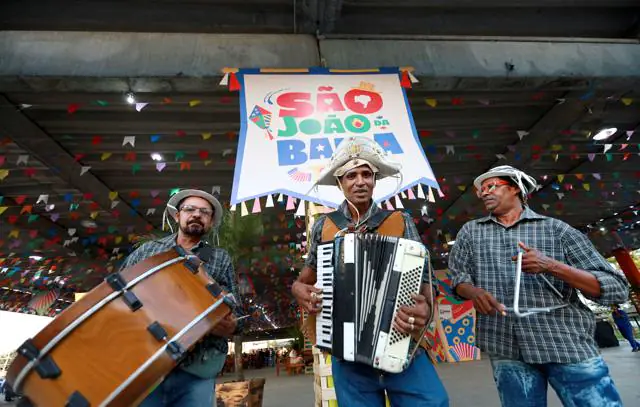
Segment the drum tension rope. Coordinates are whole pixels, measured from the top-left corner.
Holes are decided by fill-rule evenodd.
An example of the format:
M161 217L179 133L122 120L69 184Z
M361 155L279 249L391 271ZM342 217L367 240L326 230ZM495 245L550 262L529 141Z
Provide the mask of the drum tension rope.
M105 280L114 291L121 291L123 300L128 307L133 311L140 309L143 305L139 299L133 292L126 290L126 283L120 273L114 273L108 276L107 276Z

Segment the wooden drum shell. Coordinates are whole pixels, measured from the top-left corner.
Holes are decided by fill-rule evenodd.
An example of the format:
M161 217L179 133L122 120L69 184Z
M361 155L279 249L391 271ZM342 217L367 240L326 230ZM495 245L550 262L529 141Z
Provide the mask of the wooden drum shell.
M71 395L77 391L93 406L98 406L135 371L166 343L156 339L146 328L156 321L166 330L169 340L219 299L207 289L207 285L213 282L200 266L195 274L186 265L183 259L178 262L163 268L138 283L130 289L142 303L142 307L133 312L124 302L122 296L115 298L78 326L56 345L48 354L61 370L60 376L53 379L42 379L33 368L24 379L18 393L25 395L35 406L65 406ZM108 282L103 282L59 315L37 335L32 340L40 351L58 334L89 309L114 292ZM141 402L146 396L177 364L166 350L161 356L117 396L109 406L127 406ZM223 302L219 307L185 333L178 341L186 351L190 349L223 318L232 310ZM178 253L172 250L154 256L122 271L121 275L127 283L154 267L177 257ZM13 386L17 377L29 360L19 354L7 373L8 382Z

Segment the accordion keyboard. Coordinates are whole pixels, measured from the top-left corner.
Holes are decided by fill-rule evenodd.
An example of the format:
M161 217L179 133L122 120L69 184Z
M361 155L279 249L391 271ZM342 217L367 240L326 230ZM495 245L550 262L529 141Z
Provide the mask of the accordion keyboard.
M316 342L317 346L330 349L332 341L332 318L333 296L333 256L334 248L333 243L318 245L317 256L317 281L314 287L322 289L322 297L321 310L316 319Z

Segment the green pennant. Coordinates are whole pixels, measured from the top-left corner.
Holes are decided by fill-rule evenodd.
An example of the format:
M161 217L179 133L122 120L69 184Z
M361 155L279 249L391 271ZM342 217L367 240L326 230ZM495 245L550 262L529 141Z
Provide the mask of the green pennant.
M117 227L113 226L109 226L108 229L108 233L112 234L118 231Z
M101 100L96 100L96 104L98 104L98 105L103 107L108 106L109 103L107 101Z
M480 134L480 131L478 130L473 130L472 133L472 137L475 139L479 138Z
M613 158L613 155L611 153L607 153L605 154L607 161L611 162Z
M141 164L137 163L134 163L132 166L132 174L136 175L135 174L141 169Z
M29 215L28 219L28 223L31 223L35 221L39 218L39 215L37 214L32 214L30 215Z
M171 188L169 195L170 197L176 194L180 191L180 188L173 188L172 190Z
M619 179L620 177L620 173L618 172L613 172L613 176L615 179Z
M177 151L175 154L175 161L178 161L184 158L185 157L185 153L182 151Z

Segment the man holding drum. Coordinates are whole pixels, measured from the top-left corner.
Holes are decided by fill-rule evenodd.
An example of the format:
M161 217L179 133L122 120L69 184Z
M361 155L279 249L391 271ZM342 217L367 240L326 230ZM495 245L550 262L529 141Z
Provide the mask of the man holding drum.
M178 192L170 198L163 216L163 226L169 215L173 218L178 228L177 232L169 236L145 243L129 255L121 267L126 268L156 254L166 251L177 245L196 254L204 261L203 266L207 273L226 291L239 298L233 266L229 254L223 249L210 246L206 240L207 236L211 237L221 224L223 211L221 205L215 197L201 190L188 189ZM238 330L238 322L235 316L231 314L218 324L212 332L203 338L186 357L142 403L140 407L160 407L169 406L212 407L215 399L215 378L224 366L228 348L227 339ZM168 225L173 232L172 224Z
M583 234L562 221L536 213L527 206L527 197L536 190L537 184L534 178L515 168L506 165L494 168L476 178L473 184L489 215L466 223L458 233L449 260L449 268L453 275L452 286L459 297L471 300L479 313L477 323L478 346L489 354L499 395L504 407L528 406L543 407L547 405L547 387L549 382L565 406L622 406L622 402L594 339L595 319L592 313L579 299L578 291L593 301L603 304L625 302L628 292L626 279L604 259ZM515 286L519 255L522 273L520 287ZM516 303L518 291L522 291L521 303Z
M316 184L335 185L344 193L345 200L338 210L351 230L365 231L420 241L419 235L411 218L398 210L385 218L380 217L382 211L372 201L373 191L377 180L390 176L396 176L400 171L399 165L389 162L383 149L372 139L364 137L350 137L343 140L335 151L327 167ZM408 407L419 406L448 407L448 396L434 368L423 349L419 349L410 365L401 373L393 374L380 371L368 365L353 363L332 357L332 371L336 393L339 405L353 407L381 407L385 405L385 391L393 406ZM321 242L333 239L338 228L327 216L321 216L314 225L309 241L310 245L305 266L292 288L292 293L301 307L311 314L318 314L322 291L314 286L317 280L316 271L317 266L316 249ZM402 307L393 323L398 331L419 337L432 313L428 302L433 294L428 281L428 264L424 265L421 294L414 294L415 305L411 307Z

